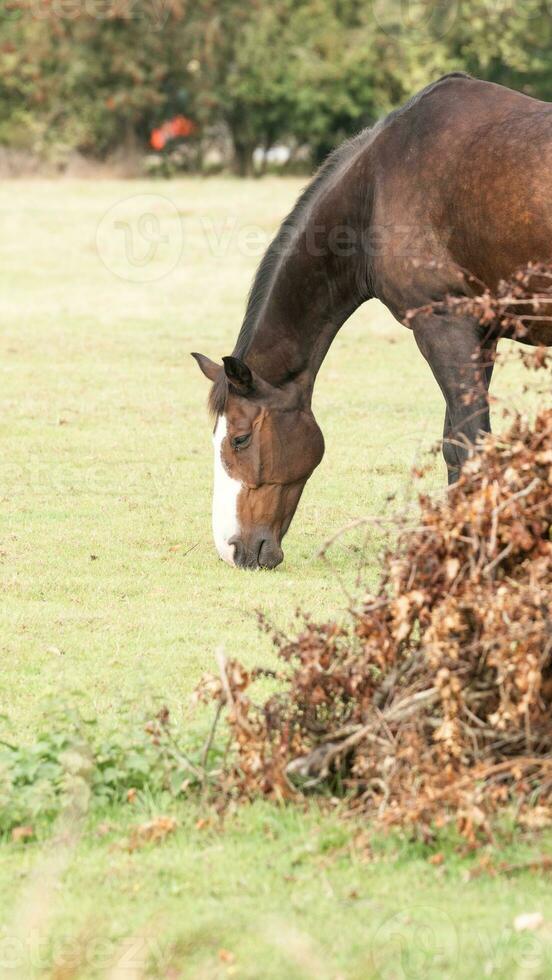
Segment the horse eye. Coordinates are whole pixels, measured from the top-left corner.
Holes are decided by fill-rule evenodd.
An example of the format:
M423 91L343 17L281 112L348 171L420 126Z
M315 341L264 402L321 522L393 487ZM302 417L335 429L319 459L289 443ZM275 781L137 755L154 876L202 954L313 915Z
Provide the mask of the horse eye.
M237 450L245 448L249 444L251 437L251 433L243 435L234 437L232 440L232 447Z

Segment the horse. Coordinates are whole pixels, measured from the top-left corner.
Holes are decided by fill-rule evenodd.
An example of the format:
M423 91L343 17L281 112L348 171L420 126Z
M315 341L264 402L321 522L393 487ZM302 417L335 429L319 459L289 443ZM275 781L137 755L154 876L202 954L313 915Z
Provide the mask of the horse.
M423 89L404 106L334 150L305 189L268 248L256 273L233 354L219 364L202 354L193 354L203 374L212 382L208 404L214 419L213 535L220 558L239 568L275 568L283 559L282 540L289 527L307 480L324 456L324 440L311 408L313 387L324 357L341 326L362 303L376 296L412 333L419 349L428 362L445 399L443 451L450 484L457 481L461 467L479 434L490 430L488 392L499 333L481 325L477 317L453 313L442 301L449 296L474 296L479 282L492 289L522 264L550 259L552 234L552 105L456 71ZM523 337L524 343L552 345L551 329L535 321Z

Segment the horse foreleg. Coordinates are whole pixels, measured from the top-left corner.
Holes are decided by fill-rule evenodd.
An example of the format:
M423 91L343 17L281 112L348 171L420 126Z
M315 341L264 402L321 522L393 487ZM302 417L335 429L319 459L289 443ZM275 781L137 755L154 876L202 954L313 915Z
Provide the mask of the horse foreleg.
M485 339L482 329L475 319L433 315L421 315L414 321L413 328L416 342L429 364L445 398L446 410L443 438L443 455L447 464L449 483L454 483L458 478L460 469L469 453L470 446L481 432L490 432L488 391L493 369L496 343Z

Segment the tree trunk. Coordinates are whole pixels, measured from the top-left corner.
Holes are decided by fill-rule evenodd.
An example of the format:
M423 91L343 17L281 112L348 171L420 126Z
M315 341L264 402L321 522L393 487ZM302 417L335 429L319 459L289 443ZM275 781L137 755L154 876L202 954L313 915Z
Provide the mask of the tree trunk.
M253 172L253 151L254 147L249 143L239 140L234 137L234 149L233 170L236 175L242 177L252 176Z

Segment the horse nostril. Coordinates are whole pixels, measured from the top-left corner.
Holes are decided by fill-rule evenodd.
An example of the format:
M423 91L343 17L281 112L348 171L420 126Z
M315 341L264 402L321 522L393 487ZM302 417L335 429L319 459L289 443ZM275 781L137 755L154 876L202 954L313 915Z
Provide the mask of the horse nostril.
M244 547L242 541L236 536L232 536L228 541L228 545L234 547L234 552L233 559L235 565L240 566L242 565L244 556Z
M228 539L227 544L233 548L233 564L237 567L243 569L256 569L260 568L273 569L283 560L283 553L276 541L269 538L251 542L248 547L237 535Z
M263 540L260 545L257 559L259 567L269 569L273 569L283 561L283 553L280 547L275 542L273 543L267 540Z

